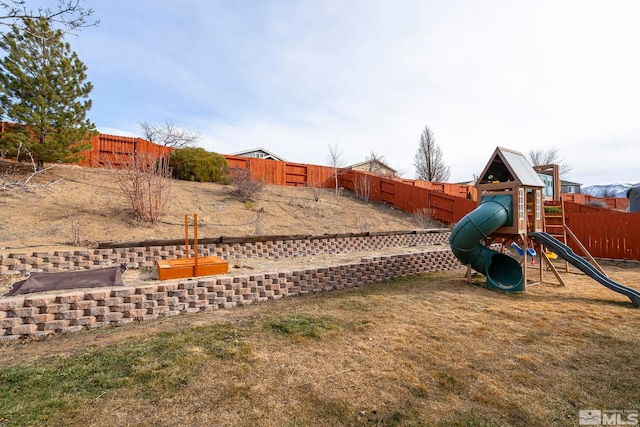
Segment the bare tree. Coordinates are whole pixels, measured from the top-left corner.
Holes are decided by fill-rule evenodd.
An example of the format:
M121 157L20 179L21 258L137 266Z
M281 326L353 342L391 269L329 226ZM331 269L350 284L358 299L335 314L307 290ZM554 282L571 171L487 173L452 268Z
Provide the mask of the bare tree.
M163 125L158 125L145 121L138 122L138 126L142 130L143 138L151 142L161 145L178 148L182 148L195 145L195 144L201 137L200 133L195 131L181 129L172 122L167 120Z
M370 198L371 190L372 185L370 176L362 173L357 173L354 179L353 183L354 191L358 197L366 203L368 203Z
M414 166L416 169L416 178L434 182L446 182L449 178L450 174L450 170L449 166L445 165L443 160L441 148L436 143L432 131L426 125L421 135L418 149L414 157Z
M339 177L340 171L344 166L344 161L342 158L342 152L340 149L338 143L333 145L328 145L329 152L327 158L328 161L333 170L333 174L335 185L335 194L338 195L339 189Z
M48 21L50 28L59 28L67 33L71 33L78 29L97 25L100 21L90 19L94 12L92 8L84 8L82 4L84 0L57 0L56 5L44 7L44 6L30 7L27 0L0 0L0 25L8 27L16 26L20 28L24 28L24 19L30 19L43 18Z
M533 150L529 151L527 156L532 165L537 166L556 164L559 165L560 176L566 176L570 172L572 168L569 163L560 157L559 150L555 147L550 147L545 150L541 149Z
M392 176L395 174L388 169L392 169L387 165L387 162L384 156L372 151L366 158L367 166L367 171L374 173L381 176Z

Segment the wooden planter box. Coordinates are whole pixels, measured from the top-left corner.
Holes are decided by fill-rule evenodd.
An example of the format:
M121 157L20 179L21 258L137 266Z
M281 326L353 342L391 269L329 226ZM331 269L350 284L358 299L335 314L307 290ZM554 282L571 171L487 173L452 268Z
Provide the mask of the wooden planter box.
M183 258L171 260L157 260L157 267L158 275L160 280L176 279L221 274L226 274L228 271L228 262L217 256L198 257L198 238L197 229L198 225L197 214L193 214L194 237L193 246L194 256L189 258L189 226L188 215L185 215L185 246L187 257Z
M206 256L208 257L188 258L184 258L172 260L161 260L157 261L157 268L159 279L164 280L213 275L220 274L226 274L228 271L228 262L216 256Z

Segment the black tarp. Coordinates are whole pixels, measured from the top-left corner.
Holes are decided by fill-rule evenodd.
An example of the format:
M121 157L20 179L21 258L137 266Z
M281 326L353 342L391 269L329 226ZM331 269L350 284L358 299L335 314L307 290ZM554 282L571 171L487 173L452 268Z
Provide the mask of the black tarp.
M118 266L114 267L70 272L44 273L33 273L26 279L14 283L9 291L2 296L7 296L55 290L102 287L123 286L122 274L126 271L126 266Z

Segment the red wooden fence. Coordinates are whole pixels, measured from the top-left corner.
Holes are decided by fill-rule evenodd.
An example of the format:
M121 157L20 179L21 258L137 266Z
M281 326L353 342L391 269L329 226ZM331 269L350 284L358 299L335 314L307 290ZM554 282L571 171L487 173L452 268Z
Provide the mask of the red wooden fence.
M468 213L477 207L477 203L473 200L444 193L443 191L428 189L398 180L379 176L371 173L353 170L344 170L340 177L340 186L355 192L357 184L365 178L370 189L369 199L374 201L384 203L398 208L407 212L414 213L420 209L429 209L433 218L446 224L451 224L457 222ZM453 191L460 192L457 188Z
M565 220L567 225L593 257L629 260L640 260L640 213L621 212L604 208L598 208L570 202L565 202ZM578 255L583 255L579 247L569 239L569 245Z
M420 180L408 180L407 182L417 187L427 188L427 189L464 198L472 198L473 200L477 200L477 192L474 186L459 184L443 183Z
M574 233L593 257L632 260L640 260L640 213L628 213L611 211L597 214L582 214L578 213L568 214L566 220L568 226ZM572 247L576 253L581 254L577 248Z
M312 186L329 188L334 186L333 173L333 168L329 167L287 162L265 159L251 158L239 156L231 156L227 155L226 158L228 163L231 168L246 168L250 170L251 177L257 180L261 180L268 184L286 186Z
M100 134L91 138L89 142L93 148L83 153L85 157L80 163L81 166L98 167L109 165L117 166L123 164L129 163L132 156L147 156L157 158L171 154L172 148L166 146L162 146L140 138L128 137L104 134Z
M588 205L592 203L596 204L603 203L611 209L619 210L624 211L628 208L628 204L629 200L626 198L605 198L597 197L585 194L562 193L562 197L565 202L569 202L578 203L584 205Z

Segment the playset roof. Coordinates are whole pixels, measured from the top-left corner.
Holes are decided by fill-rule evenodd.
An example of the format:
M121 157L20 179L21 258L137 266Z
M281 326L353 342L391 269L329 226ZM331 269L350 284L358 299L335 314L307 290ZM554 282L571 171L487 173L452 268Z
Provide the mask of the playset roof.
M497 147L489 162L480 176L480 179L478 183L482 184L500 182L508 182L513 181L521 186L534 187L545 187L544 183L522 153L501 147Z

